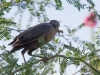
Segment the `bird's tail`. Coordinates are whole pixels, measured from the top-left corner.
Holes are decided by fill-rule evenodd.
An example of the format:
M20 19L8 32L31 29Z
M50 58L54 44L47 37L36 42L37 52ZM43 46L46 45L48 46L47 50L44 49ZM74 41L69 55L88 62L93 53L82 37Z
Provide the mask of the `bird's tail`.
M8 44L9 45L11 45L15 42L13 41Z
M13 47L10 52L12 53L16 51L17 49L14 47Z
M11 50L10 52L12 53L21 49L22 48L24 47L20 46L14 46Z

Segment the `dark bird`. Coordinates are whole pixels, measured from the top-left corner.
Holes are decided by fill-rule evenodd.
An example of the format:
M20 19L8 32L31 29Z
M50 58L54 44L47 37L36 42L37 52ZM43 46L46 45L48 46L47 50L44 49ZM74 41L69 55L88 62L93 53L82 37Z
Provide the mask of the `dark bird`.
M60 26L59 22L55 20L52 20L48 23L42 23L29 28L30 29L28 29L24 31L14 38L12 42L7 45L12 45L13 47L11 51L10 52L12 53L19 50L23 48L23 50L21 51L24 61L26 62L24 55L27 50L28 55L32 56L32 52L41 46L38 44L40 44L38 40L39 38L43 38L45 42L46 43L50 42L54 37L57 32L60 33L60 32L63 33L63 31L61 30L59 30L59 26Z

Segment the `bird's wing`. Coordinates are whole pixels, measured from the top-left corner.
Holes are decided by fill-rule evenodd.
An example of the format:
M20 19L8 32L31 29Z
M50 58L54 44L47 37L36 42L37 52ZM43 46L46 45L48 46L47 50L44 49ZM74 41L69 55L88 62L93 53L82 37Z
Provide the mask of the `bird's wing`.
M26 31L22 32L13 39L14 40L7 45L11 45L15 43L17 39L21 34L26 32L27 30L24 30ZM30 29L30 28L34 28L32 27L31 26L28 30Z
M41 37L47 34L52 27L49 23L43 23L38 25L37 25L33 27L32 27L25 31L20 34L19 35L16 40L14 44L14 46L18 46L26 44L36 40Z

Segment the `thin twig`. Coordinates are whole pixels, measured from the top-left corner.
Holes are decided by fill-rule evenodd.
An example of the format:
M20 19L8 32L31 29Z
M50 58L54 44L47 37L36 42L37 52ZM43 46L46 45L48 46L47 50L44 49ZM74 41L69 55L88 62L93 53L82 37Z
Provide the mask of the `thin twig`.
M64 36L62 36L69 44L71 47L71 43L72 42L68 41L69 40L64 37Z
M12 30L19 32L24 31L24 30L17 29L11 28L6 27L7 29Z
M73 74L74 75L75 75L87 66L83 66L82 68Z
M25 30L17 29L6 27L0 27L1 28L8 29L9 30L13 30L19 32L23 31Z

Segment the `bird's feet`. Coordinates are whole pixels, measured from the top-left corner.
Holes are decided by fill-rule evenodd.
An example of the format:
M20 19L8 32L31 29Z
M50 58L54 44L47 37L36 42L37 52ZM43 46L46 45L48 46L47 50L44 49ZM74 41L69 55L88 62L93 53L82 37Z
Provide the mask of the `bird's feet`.
M58 30L59 37L60 35L61 37L60 33L64 34L63 33L63 30Z
M49 58L45 56L45 57L42 58L42 61L45 63L47 63L48 59Z
M58 33L63 33L63 30L58 30Z
M44 63L46 63L48 61L48 57L44 56L36 55L30 55L32 56L41 58Z

